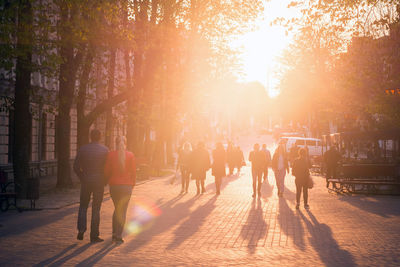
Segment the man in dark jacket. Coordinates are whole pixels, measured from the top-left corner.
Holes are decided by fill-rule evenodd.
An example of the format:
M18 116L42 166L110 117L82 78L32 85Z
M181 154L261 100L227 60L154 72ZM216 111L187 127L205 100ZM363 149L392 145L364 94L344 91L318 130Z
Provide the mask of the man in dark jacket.
M80 203L77 226L78 230L77 240L83 240L84 233L87 228L87 209L90 201L91 195L93 195L90 239L92 243L104 241L99 236L100 210L103 199L105 181L104 174L104 166L108 152L108 148L100 144L99 143L101 135L99 130L93 129L90 134L91 142L88 144L81 147L78 152L73 166L74 170L81 182Z
M192 179L196 179L197 194L200 194L200 185L201 187L201 194L205 193L205 187L204 183L206 178L206 173L210 168L210 159L209 152L205 149L205 145L203 142L199 142L195 150L192 152L190 162L190 167L192 175Z
M260 147L258 143L253 146L253 151L250 152L249 157L249 161L251 162L252 168L253 190L253 195L251 196L255 197L257 192L260 198L261 196L262 175L265 168L266 162L266 157L264 152L260 151Z
M337 175L337 165L341 158L341 156L337 149L336 150L336 145L332 145L328 151L324 154L324 161L326 165L326 176L327 188L328 186L328 179L332 179L331 178L335 179Z

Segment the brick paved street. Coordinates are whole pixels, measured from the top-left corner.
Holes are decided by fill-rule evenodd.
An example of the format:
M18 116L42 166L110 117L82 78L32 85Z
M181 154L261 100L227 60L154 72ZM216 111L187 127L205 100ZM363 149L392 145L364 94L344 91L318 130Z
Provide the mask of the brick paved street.
M236 265L272 266L277 265L292 266L296 265L325 266L400 266L400 198L393 196L368 197L364 196L340 196L328 193L321 177L315 177L316 185L310 192L310 210L306 211L302 206L298 212L295 208L295 195L294 180L291 175L286 177L286 187L283 199L277 197L276 188L271 170L269 180L263 184L262 198L254 200L251 196L251 179L249 175L249 167L245 167L240 176L225 177L223 183L223 192L216 198L212 176L207 177L207 192L203 195L195 196L195 183L192 180L188 194L180 195L180 185L178 180L171 186L169 178L156 179L136 187L130 203L128 224L124 244L117 246L111 243L111 218L113 207L109 197L105 198L102 208L101 236L106 239L103 243L91 245L86 234L84 242L76 241L76 221L78 205L73 205L60 209L25 212L21 213L11 212L0 216L0 266L51 266L68 265L88 266L92 265L107 266L171 266L194 265L213 266Z

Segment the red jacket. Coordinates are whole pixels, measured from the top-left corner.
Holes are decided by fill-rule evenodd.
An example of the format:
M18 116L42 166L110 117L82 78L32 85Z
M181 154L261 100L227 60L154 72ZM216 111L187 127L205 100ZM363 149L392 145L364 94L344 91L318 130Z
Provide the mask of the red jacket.
M118 151L112 151L108 153L106 161L105 168L104 172L109 184L112 185L135 185L136 179L136 171L135 158L133 153L126 151L125 168L124 172L120 170L120 166L118 160Z

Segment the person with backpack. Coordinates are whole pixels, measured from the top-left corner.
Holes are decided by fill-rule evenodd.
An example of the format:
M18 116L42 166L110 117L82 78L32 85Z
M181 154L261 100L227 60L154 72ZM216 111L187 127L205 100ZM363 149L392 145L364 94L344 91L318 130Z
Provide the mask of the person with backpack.
M190 162L190 170L192 174L192 179L196 179L197 194L200 194L200 188L202 194L205 193L205 185L204 185L206 177L206 172L209 170L210 166L210 161L209 152L205 149L205 145L204 142L199 142L197 145L196 149L192 152Z
M190 168L189 168L191 153L192 155L192 147L190 143L186 141L183 145L182 149L179 151L178 156L177 169L179 168L181 172L181 180L182 186L181 193L188 192L188 190L190 179Z
M307 153L305 149L301 148L298 153L299 153L299 157L294 161L292 169L292 175L295 176L296 192L296 209L299 209L300 203L301 194L303 193L304 208L309 210L308 199L308 191L310 180L309 163L307 157Z

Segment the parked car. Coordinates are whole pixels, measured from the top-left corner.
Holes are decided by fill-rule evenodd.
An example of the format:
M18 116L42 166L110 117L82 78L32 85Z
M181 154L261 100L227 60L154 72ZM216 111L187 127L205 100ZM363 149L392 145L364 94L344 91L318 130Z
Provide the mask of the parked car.
M309 153L310 156L315 157L322 156L322 142L320 139L312 138L296 137L290 136L292 137L281 137L279 140L280 143L284 143L285 145L286 152L288 152L289 153L291 148L296 144L299 148L303 148L307 146Z

